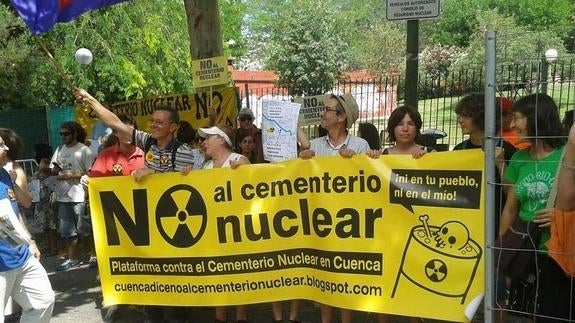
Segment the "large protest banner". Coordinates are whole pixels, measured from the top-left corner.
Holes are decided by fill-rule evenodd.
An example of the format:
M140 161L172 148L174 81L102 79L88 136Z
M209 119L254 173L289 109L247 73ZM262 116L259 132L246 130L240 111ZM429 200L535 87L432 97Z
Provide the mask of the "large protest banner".
M200 306L246 304L291 299L308 299L335 306L374 312L381 312L454 321L466 321L479 303L483 290L483 239L484 225L483 200L483 154L480 149L429 154L417 160L408 156L386 155L375 161L363 155L347 159L339 157L317 157L310 160L299 159L277 164L242 165L237 169L196 170L185 176L177 173L151 175L138 184L130 177L93 178L89 183L90 199L101 281L105 304L150 304Z
M209 122L208 112L210 91L205 91L191 94L181 94L162 96L116 103L112 105L111 110L117 114L124 114L134 118L140 129L147 130L149 119L154 110L159 107L169 107L177 109L180 115L180 119L190 122L195 129L202 127L208 126ZM216 123L225 123L235 128L238 108L238 98L235 86L226 88L214 89L211 93L213 107L216 109L217 115ZM89 135L93 125L97 120L90 115L90 108L80 106L76 111L76 119L87 131Z

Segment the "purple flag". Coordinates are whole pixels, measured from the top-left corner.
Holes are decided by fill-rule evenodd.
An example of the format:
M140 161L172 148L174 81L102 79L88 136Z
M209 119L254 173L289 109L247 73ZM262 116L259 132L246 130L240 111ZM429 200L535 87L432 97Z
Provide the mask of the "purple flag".
M11 0L13 6L25 22L32 34L37 35L41 34L51 29L57 22L68 22L76 18L84 12L116 4L128 0Z

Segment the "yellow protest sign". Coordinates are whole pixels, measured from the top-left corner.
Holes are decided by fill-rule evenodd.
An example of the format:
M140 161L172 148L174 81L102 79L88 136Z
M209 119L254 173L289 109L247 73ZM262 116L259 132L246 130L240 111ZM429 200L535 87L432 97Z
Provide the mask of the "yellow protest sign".
M138 184L131 178L116 177L91 179L89 187L92 215L103 295L106 304L144 304L202 306L247 304L293 299L308 299L339 307L453 321L468 321L464 311L477 305L483 291L483 236L484 229L483 198L483 155L480 149L428 154L417 160L407 156L384 156L375 161L363 155L347 159L339 157L319 157L308 160L299 159L279 164L242 165L237 169L198 170L184 176L177 173L151 175Z
M196 129L209 125L208 109L209 95L211 95L213 106L216 110L217 114L216 123L225 123L235 128L237 111L238 98L235 86L228 88L221 88L210 92L206 91L192 94L182 94L161 96L117 103L112 105L111 110L117 114L124 114L133 118L140 129L147 130L149 119L154 110L159 107L170 107L179 110L180 119L188 121ZM90 115L90 108L81 106L76 111L76 120L86 128L89 134L93 124L97 120Z
M227 59L223 56L209 58L196 60L192 60L193 84L194 88L206 87L229 83L230 81L230 74L227 67Z

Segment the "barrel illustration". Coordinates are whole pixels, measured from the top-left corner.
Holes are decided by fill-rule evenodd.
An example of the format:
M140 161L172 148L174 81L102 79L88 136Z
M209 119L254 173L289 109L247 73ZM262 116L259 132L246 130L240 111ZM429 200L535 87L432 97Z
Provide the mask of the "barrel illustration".
M476 273L482 254L482 248L469 235L469 231L463 223L456 221L449 221L440 226L431 226L427 224L428 216L423 214L420 218L422 225L413 227L403 252L400 268L396 278L391 297L394 298L401 280L404 279L421 288L433 293L447 297L461 297L461 304L463 304Z

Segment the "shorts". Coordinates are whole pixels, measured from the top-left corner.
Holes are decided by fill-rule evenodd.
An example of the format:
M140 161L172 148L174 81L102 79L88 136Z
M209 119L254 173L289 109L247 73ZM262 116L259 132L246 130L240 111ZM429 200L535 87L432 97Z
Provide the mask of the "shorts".
M44 205L44 208L36 203L34 206L34 217L42 226L42 231L47 230L58 230L58 223L57 219L56 214L51 206Z
M60 236L63 238L87 237L92 235L91 217L86 211L86 202L58 202L58 215Z

